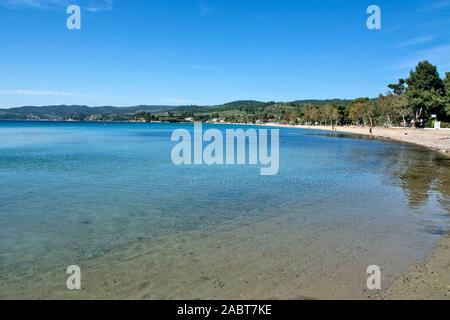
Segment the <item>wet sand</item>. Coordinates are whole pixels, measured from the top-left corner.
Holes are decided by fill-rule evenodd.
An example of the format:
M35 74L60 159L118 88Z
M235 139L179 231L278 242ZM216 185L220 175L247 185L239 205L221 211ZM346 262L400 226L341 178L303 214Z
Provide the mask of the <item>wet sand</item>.
M382 293L381 299L408 300L450 300L450 235L442 239L424 263L416 265L413 268L408 274L396 280L389 289Z

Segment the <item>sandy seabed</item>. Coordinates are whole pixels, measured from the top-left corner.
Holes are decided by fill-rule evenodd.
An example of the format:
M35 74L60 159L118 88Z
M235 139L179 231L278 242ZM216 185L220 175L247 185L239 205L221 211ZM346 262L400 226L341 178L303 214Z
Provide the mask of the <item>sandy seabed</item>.
M424 263L415 265L408 274L396 280L388 289L381 293L379 297L383 299L392 299L396 300L405 299L439 299L450 300L450 235L446 235L439 243ZM372 135L377 138L389 139L418 145L430 148L448 156L450 155L450 130L442 129L438 130L432 129L390 128L384 128L374 127L371 134L368 127L355 127L347 126L345 127L335 127L336 132L366 135ZM294 126L274 125L276 126L330 131L333 127L325 126Z

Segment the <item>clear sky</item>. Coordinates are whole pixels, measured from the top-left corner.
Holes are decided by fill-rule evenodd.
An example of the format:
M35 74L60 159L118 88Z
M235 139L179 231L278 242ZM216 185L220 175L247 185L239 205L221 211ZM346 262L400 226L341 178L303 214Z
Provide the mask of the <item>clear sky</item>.
M108 105L127 106L141 104L217 104L240 99L287 101L299 99L374 97L385 91L387 84L407 75L409 70L421 59L428 59L438 66L442 76L445 71L450 71L450 0L375 0L371 1L351 0L250 0L0 0L0 108L30 105L67 104ZM69 4L78 4L82 9L82 30L68 30L66 26L66 9ZM382 12L382 30L370 30L366 27L367 7L372 4L380 5Z

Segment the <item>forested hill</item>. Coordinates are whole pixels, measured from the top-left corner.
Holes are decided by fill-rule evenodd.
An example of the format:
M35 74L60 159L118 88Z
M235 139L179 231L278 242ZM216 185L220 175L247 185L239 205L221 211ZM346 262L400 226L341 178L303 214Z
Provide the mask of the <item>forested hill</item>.
M128 120L132 115L142 113L155 114L174 113L181 112L185 113L208 112L224 110L241 110L254 109L276 104L275 102L265 102L250 100L240 100L219 105L205 106L190 105L182 106L145 105L126 107L104 106L92 107L81 105L63 105L41 106L26 106L8 109L0 109L0 119L7 120L66 120L70 119L77 120L97 120L101 119L118 120ZM332 103L341 102L344 100L299 100L289 103L277 103L280 104L304 105L312 103L318 105Z
M55 105L53 106L44 106L40 107L34 106L29 106L7 109L0 109L0 119L13 119L17 120L30 119L40 119L44 120L65 119L73 118L77 119L84 118L91 116L122 115L131 114L139 112L157 113L160 112L174 110L177 107L159 106L147 106L145 105L129 107L118 107L110 106L92 107L77 105Z

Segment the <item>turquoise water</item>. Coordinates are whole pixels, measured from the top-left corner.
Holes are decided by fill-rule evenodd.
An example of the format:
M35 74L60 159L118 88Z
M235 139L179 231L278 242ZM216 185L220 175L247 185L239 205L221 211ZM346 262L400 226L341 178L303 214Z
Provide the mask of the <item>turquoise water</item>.
M181 128L193 129L191 125L183 124L21 122L0 122L0 263L3 297L9 297L7 283L27 288L20 276L60 269L72 264L80 264L124 250L137 243L145 243L165 236L192 233L212 234L226 225L228 229L243 223L289 218L290 226L300 231L308 229L330 230L346 226L354 227L348 246L355 242L364 247L370 241L378 241L380 248L410 243L410 247L404 249L406 258L395 263L404 268L430 251L436 240L448 230L450 206L450 164L448 159L431 151L415 146L348 135L335 135L313 130L280 129L280 173L276 176L261 176L259 166L174 166L170 157L173 143L169 140L174 129ZM386 243L393 233L403 241L396 243ZM223 130L234 126L225 126L213 126Z

